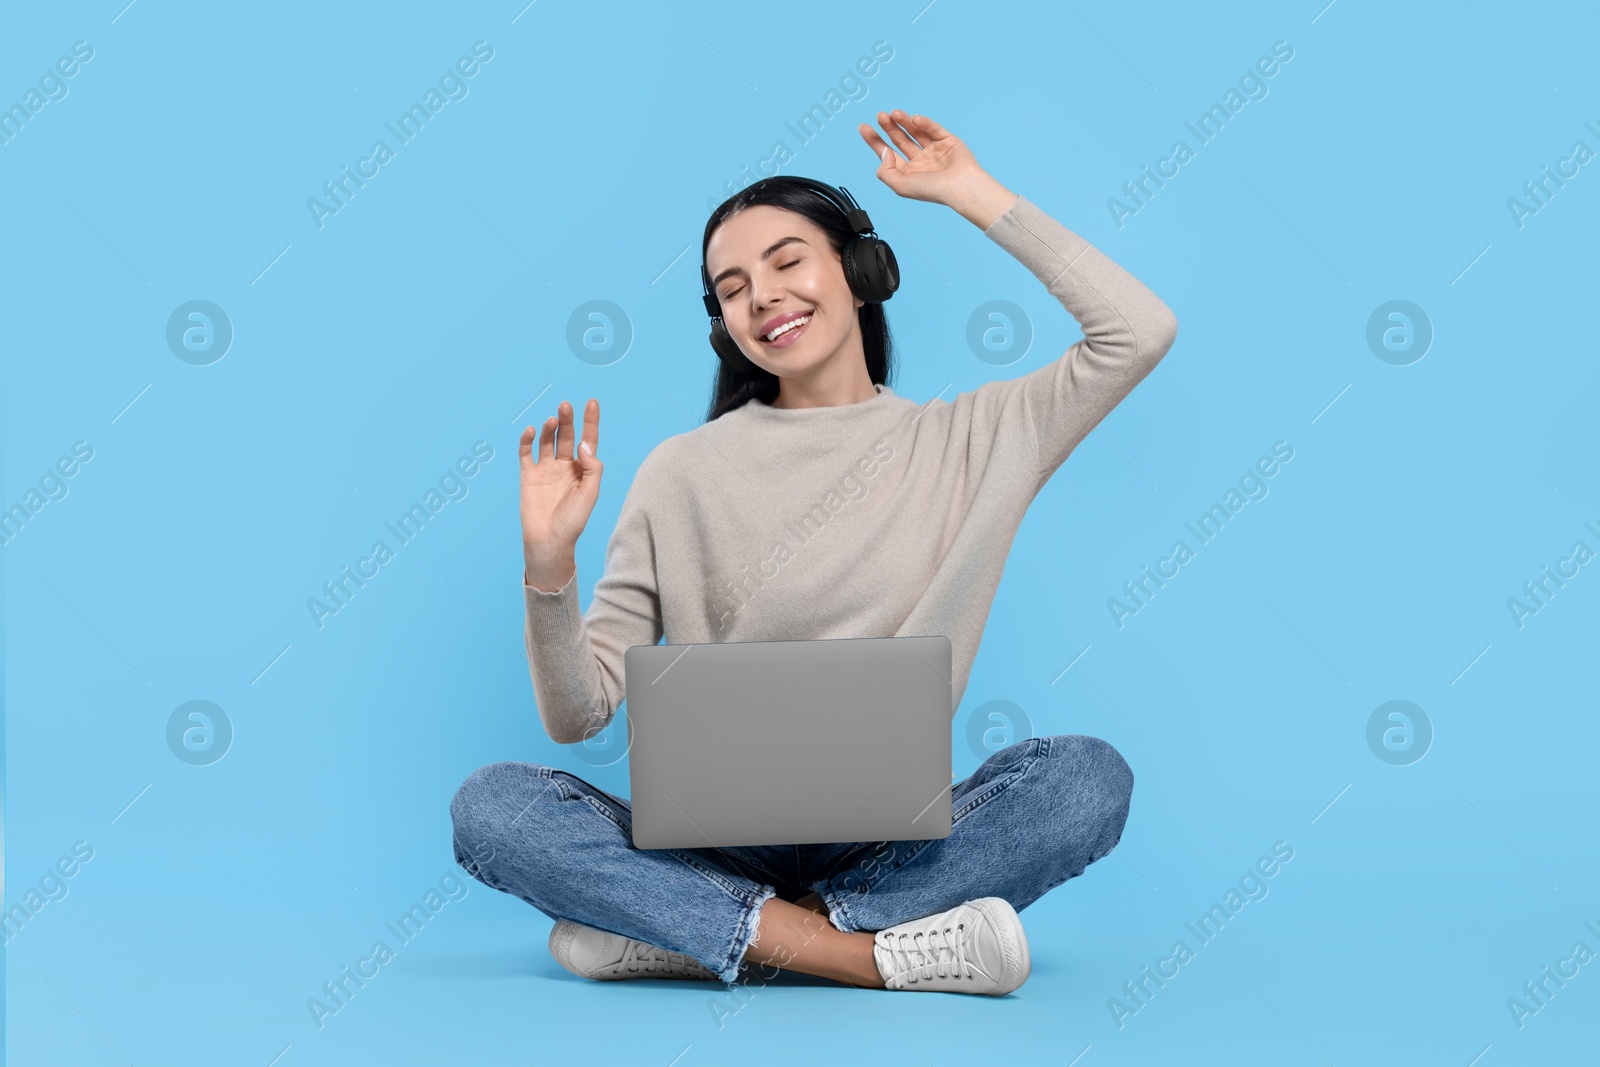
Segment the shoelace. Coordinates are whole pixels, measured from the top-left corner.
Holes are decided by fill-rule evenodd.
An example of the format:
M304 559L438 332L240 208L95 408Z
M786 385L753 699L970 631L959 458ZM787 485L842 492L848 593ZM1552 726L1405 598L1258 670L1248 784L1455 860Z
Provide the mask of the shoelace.
M670 952L630 938L616 968L632 974L665 971L675 965L692 973L699 973L703 966L681 954Z
M913 984L920 980L930 980L935 977L974 978L973 966L965 957L966 940L964 936L964 923L958 923L953 927L949 926L892 935L894 942L889 951L897 963L896 972L904 975L907 982Z

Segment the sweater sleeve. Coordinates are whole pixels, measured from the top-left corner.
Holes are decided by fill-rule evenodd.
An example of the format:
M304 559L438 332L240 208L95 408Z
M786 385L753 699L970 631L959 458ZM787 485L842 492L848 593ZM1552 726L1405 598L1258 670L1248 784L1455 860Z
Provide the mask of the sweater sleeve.
M663 635L652 533L644 501L648 464L642 464L626 496L606 551L604 573L596 584L588 614L579 612L576 573L557 591L544 591L523 583L526 608L525 642L538 712L547 734L560 744L578 743L610 722L625 696L624 655L629 646L657 644Z
M1033 440L1040 486L1114 407L1152 370L1174 343L1177 327L1175 315L1154 293L1083 238L1066 228L1026 198L1019 196L1011 207L983 231L1039 278L1081 326L1085 336L1054 361L1023 376L982 386L974 417L994 420L994 431L1015 423Z

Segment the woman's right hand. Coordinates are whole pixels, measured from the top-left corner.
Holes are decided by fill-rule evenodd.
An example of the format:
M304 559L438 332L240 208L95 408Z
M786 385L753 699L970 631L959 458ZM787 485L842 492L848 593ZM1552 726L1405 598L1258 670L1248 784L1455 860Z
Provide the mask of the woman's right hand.
M557 416L550 417L539 432L537 457L533 452L534 426L525 429L520 440L520 509L528 582L542 587L552 582L557 589L569 577L576 545L597 500L603 465L597 457L599 413L598 401L592 398L587 401L581 439L575 439L573 407L566 401L560 403Z

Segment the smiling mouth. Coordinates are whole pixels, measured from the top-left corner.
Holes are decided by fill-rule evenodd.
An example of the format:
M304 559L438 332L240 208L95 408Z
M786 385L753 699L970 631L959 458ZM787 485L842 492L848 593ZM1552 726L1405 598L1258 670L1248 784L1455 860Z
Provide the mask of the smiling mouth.
M785 348L794 344L807 328L815 312L793 320L778 328L775 337L771 334L761 336L762 343L770 347Z

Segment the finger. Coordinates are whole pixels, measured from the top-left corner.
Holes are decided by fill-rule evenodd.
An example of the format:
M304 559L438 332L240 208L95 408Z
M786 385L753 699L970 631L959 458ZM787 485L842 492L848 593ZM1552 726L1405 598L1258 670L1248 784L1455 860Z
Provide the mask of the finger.
M556 432L557 420L555 416L551 416L544 423L541 428L539 444L539 458L542 461L553 458L553 444Z
M881 159L888 148L887 142L869 125L865 123L859 123L858 130L865 142Z
M520 437L519 444L519 462L524 468L534 462L532 444L535 438L535 432L534 427L530 425L525 428Z
M890 138L898 149L909 158L920 152L921 147L902 126L901 122L910 123L910 118L903 110L895 109L893 113L879 112L879 122L888 132Z
M574 454L574 413L570 403L564 400L558 405L558 426L555 447L555 458L571 460Z
M596 455L598 447L599 425L599 404L597 399L591 398L587 401L585 409L581 445L587 445L587 454L591 457Z
M916 117L901 109L896 108L889 112L891 120L902 129L910 140L919 147L926 147L927 137L925 133L917 127Z
M924 115L917 115L912 118L918 128L932 138L940 138L953 136L944 128L929 117ZM925 144L928 137L923 137Z
M862 135L864 140L880 158L880 164L884 167L890 169L894 168L899 157L879 135L868 124L863 123L857 128Z
M908 159L912 158L921 151L921 147L906 131L899 123L895 121L884 112L879 112L879 124L887 133L894 145Z

